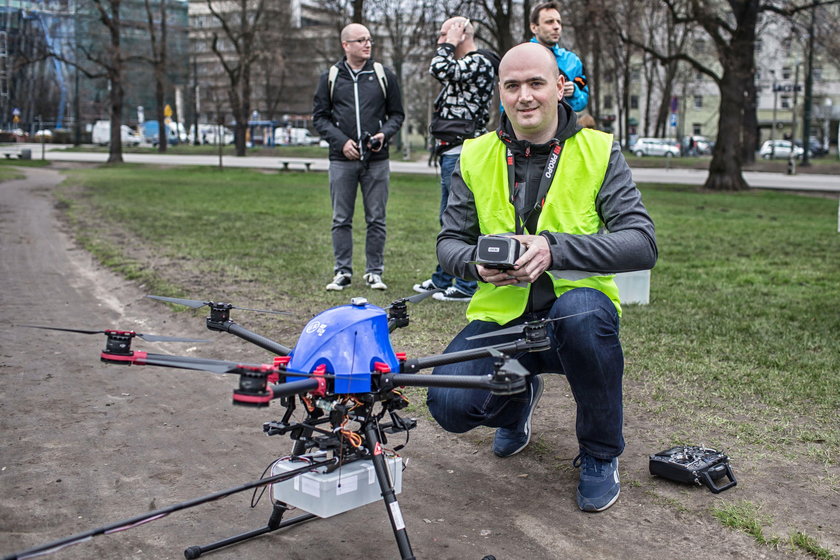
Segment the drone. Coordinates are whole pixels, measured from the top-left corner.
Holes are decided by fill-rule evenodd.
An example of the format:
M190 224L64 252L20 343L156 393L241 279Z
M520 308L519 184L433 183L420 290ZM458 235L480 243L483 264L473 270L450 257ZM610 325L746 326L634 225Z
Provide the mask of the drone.
M179 511L245 491L268 487L273 509L265 526L205 545L185 548L184 557L189 559L316 518L324 519L382 499L402 560L415 558L396 496L402 488L402 459L397 453L404 445L387 450L388 436L408 432L416 427L416 420L397 414L410 403L401 390L406 387L443 387L485 390L497 395L511 395L525 390L529 373L512 355L549 349L547 324L565 317L527 322L492 334L521 335L514 340L463 351L413 358L393 350L390 334L409 325L408 303L417 303L436 292L432 291L396 300L383 309L358 296L346 304L323 311L307 322L294 347L288 347L244 327L231 320L231 310L283 313L232 306L228 303L148 295L151 299L194 308L209 307L206 328L231 334L275 354L272 363L249 363L154 353L131 348L135 338L151 342L208 342L200 339L170 337L117 330L87 330L35 325L21 326L85 334L105 334L106 344L100 355L101 362L120 365L152 366L239 375L239 381L231 396L234 406L267 407L274 400L285 410L280 419L263 423L262 430L268 436L287 435L293 442L290 453L274 461L261 478L229 489L129 518L4 557L4 560L20 560L45 554L100 536L136 527ZM493 374L448 376L417 373L426 368L489 357L494 360ZM305 513L284 521L286 513L296 508ZM292 418L299 405L305 416L300 422Z

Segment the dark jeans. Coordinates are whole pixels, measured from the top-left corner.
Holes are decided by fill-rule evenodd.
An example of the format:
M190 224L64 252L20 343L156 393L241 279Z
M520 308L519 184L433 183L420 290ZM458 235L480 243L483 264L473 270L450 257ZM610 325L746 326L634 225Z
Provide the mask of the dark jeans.
M597 458L610 459L621 454L624 448L623 429L622 383L624 360L619 335L619 317L611 300L600 291L588 288L577 288L563 294L543 317L552 318L588 311L593 312L550 323L548 328L551 348L543 352L525 353L515 356L531 374L559 373L566 376L577 405L576 432L580 449ZM427 404L434 418L447 431L461 434L478 426L499 427L514 427L527 413L528 393L506 396L496 396L487 391L443 388L429 388ZM511 335L473 340L465 338L503 328L495 323L473 320L451 341L446 353L511 341L522 335ZM493 358L481 359L436 367L432 372L436 375L486 375L493 372ZM541 317L537 315L525 315L504 327Z
M454 286L460 291L468 295L473 295L477 288L477 283L474 281L469 281L458 278L444 271L438 263L435 271L432 276L432 281L436 287L448 288L454 282ZM443 154L440 158L441 188L441 199L439 215L442 216L447 203L451 181L451 176L460 154L449 155Z

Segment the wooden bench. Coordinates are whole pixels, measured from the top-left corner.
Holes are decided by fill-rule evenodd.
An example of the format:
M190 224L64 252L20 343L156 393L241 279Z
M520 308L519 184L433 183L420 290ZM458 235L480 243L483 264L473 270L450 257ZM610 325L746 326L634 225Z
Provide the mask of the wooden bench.
M294 160L280 160L279 164L280 163L283 167L283 171L289 171L289 165L300 165L305 166L305 171L309 172L313 163L312 161Z

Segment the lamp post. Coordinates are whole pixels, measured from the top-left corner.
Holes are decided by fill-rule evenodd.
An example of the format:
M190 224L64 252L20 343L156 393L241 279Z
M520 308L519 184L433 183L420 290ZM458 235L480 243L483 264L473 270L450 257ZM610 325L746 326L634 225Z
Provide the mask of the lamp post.
M773 78L772 88L773 90L773 102L772 125L770 133L771 159L775 159L775 142L773 141L775 136L775 131L777 124L777 109L778 87L776 80L776 74L775 70L771 69L770 72Z
M795 153L795 143L797 123L796 112L797 100L798 84L799 68L802 63L798 61L795 66L793 89L792 118L791 133L791 146L789 156L787 173L793 176L796 172Z
M816 7L811 9L811 18L809 30L807 62L807 68L805 78L805 85L803 115L803 133L802 140L804 152L801 165L806 166L810 166L810 136L811 116L813 96L813 68Z
M830 148L830 122L831 118L833 101L830 97L826 96L823 103L824 107L824 120L825 122L823 130L823 147L827 155Z

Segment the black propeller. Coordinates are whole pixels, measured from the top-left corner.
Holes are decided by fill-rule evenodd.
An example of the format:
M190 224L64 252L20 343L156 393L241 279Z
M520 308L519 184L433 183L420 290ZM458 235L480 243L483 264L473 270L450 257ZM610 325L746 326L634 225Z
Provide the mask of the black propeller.
M383 309L387 310L392 307L397 306L403 303L418 303L431 296L435 293L442 292L446 290L442 288L432 290L421 293L418 293L407 297L398 299L388 306Z
M530 328L535 329L541 328L551 322L558 321L572 317L592 313L595 311L591 310L565 316L549 319L543 319L535 321L526 322L522 324L511 327L505 328L495 331L472 336L467 338L466 340L473 340L521 333Z
M70 332L84 334L101 334L110 335L115 334L133 337L137 337L149 342L194 342L198 343L205 342L209 342L209 340L203 339L198 339L174 337L139 333L132 331L122 331L114 329L104 330L88 330L63 328L46 326L28 325L18 325L23 327Z
M145 297L152 299L182 305L196 309L204 306L215 307L221 307L227 309L235 309L262 313L281 314L291 314L290 312L284 311L263 310L240 307L231 305L231 304L208 301L202 301L152 295L148 295Z

